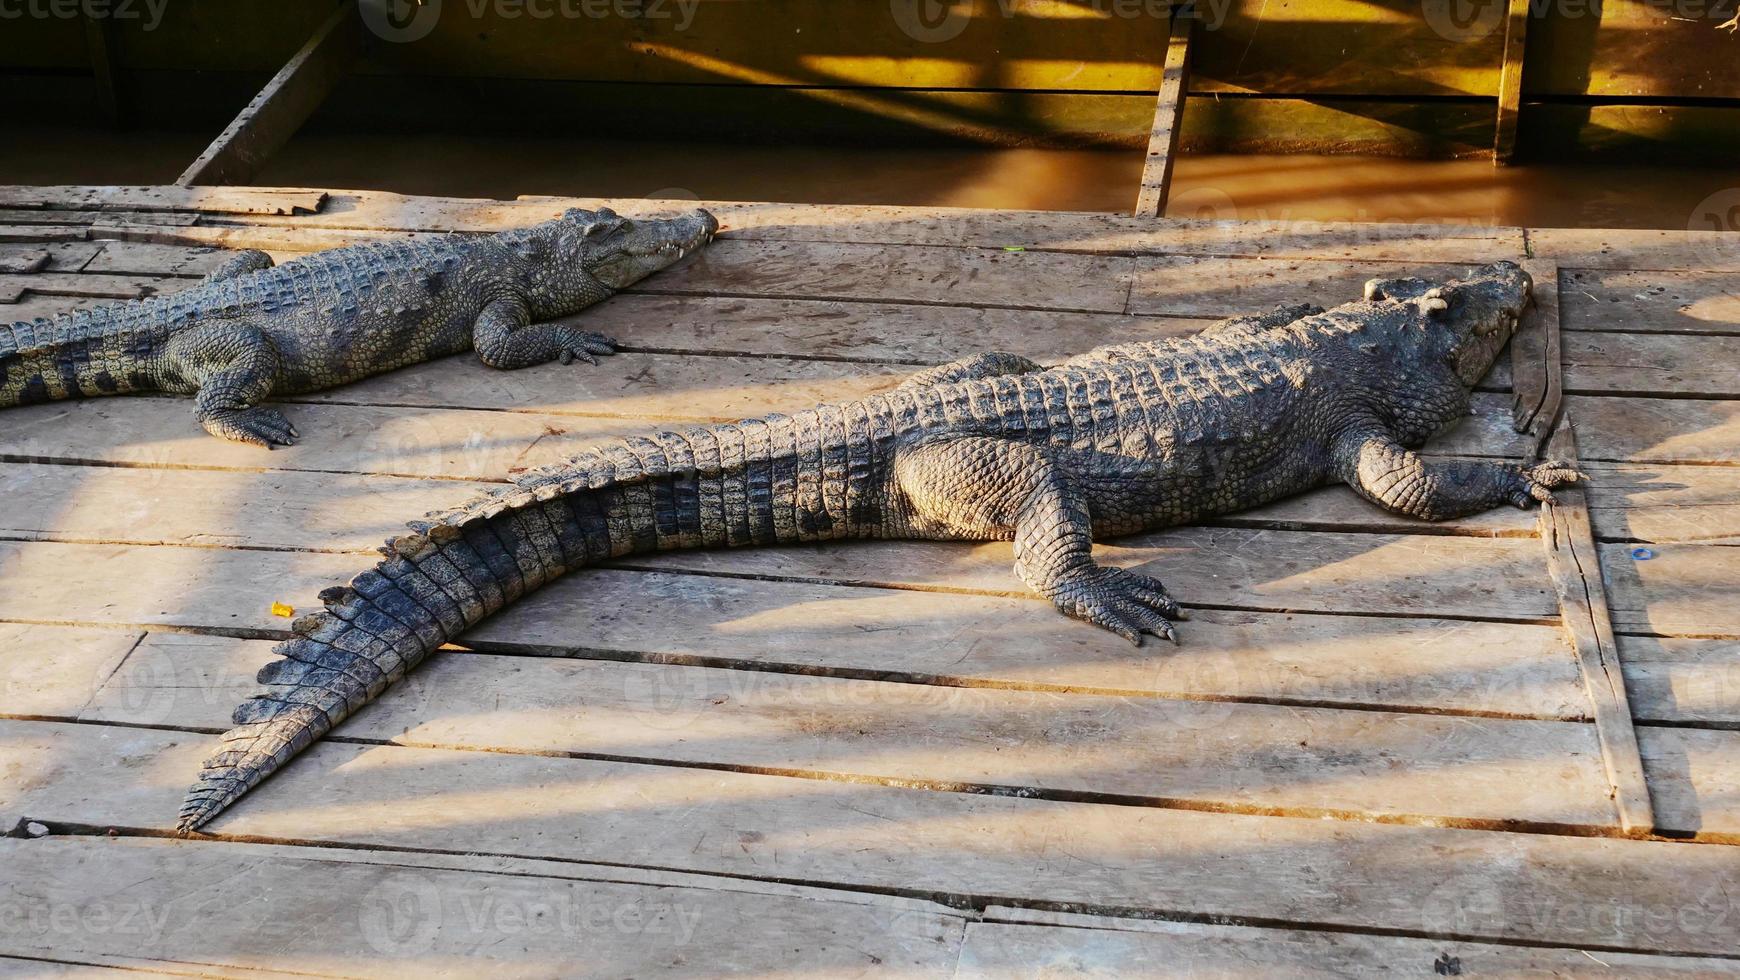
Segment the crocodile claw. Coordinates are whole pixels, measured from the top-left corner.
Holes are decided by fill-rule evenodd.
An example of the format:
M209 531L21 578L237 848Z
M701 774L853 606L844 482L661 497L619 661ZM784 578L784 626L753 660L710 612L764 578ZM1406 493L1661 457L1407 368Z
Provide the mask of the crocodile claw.
M203 426L208 432L221 438L271 449L280 446L293 446L300 433L278 409L262 406L241 409L220 409L209 412L201 420Z
M1518 473L1518 485L1509 496L1515 506L1525 509L1537 503L1555 503L1553 488L1587 480L1586 475L1577 470L1572 463L1562 460L1548 460L1533 466L1522 468Z
M558 360L565 365L571 365L577 358L595 366L599 363L598 357L615 354L617 343L614 339L593 332L565 329L558 333L559 349Z
M1188 618L1158 579L1123 569L1095 566L1083 573L1072 577L1050 593L1054 603L1067 614L1118 634L1136 646L1141 646L1145 634L1165 639L1178 646L1180 641L1172 621Z

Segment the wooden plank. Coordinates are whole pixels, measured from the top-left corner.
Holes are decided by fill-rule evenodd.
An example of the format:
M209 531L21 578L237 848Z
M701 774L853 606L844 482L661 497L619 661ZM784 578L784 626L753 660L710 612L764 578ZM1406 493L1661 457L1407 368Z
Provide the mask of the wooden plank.
M1164 52L1162 73L1134 216L1152 218L1164 214L1182 129L1180 125L1189 79L1192 28L1196 15L1193 6L1170 7L1169 38Z
M1013 976L1147 977L1376 978L1399 974L1542 977L1582 975L1602 964L1631 978L1713 977L1732 974L1737 965L1730 959L1676 957L1519 946L1341 932L1326 932L1128 918L994 906L986 909L985 920L969 922L957 980L985 980ZM1453 921L1461 910L1445 907L1446 919Z
M0 242L10 243L21 242L33 243L63 241L84 241L88 236L88 229L62 226L12 225L0 225Z
M343 726L346 739L417 746L610 758L871 780L944 789L972 788L1289 815L1503 827L1577 827L1598 832L1615 827L1593 727L1587 724L1134 697L960 688L667 664L636 664L478 655L439 657L416 677ZM267 643L180 637L161 645L149 637L79 716L86 720L224 731L234 705L257 691L250 679L272 656Z
M1510 0L1506 11L1501 66L1497 89L1498 110L1496 120L1493 154L1495 164L1508 164L1515 154L1518 119L1521 102L1527 31L1530 11L1528 0Z
M63 225L88 227L97 222L119 226L138 225L188 227L198 223L200 216L197 212L129 212L47 209L9 208L0 210L0 225L14 226Z
M328 199L324 190L273 188L193 188L158 185L154 186L0 185L0 207L133 212L188 211L228 214L287 215L318 212Z
M1618 542L1740 544L1740 468L1717 466L1689 466L1594 463L1583 467L1592 478L1585 488L1597 540Z
M1534 257L1554 260L1563 268L1647 271L1652 270L1730 272L1740 271L1740 231L1691 231L1619 229L1530 228L1526 233Z
M1525 259L1524 267L1533 280L1532 303L1524 313L1517 332L1511 341L1512 424L1516 431L1530 433L1537 449L1550 437L1561 411L1564 385L1561 368L1562 346L1560 334L1557 266L1549 261Z
M1740 334L1740 288L1735 287L1733 274L1683 271L1633 271L1623 268L1567 269L1562 272L1563 328L1568 331L1634 331L1638 332Z
M1740 643L1732 639L1708 639L1621 635L1618 639L1623 658L1627 688L1631 692L1634 714L1639 721L1733 729L1740 729Z
M99 250L82 270L87 273L148 275L156 277L173 277L202 278L223 264L232 254L223 250L211 248L196 248L128 242L101 241Z
M47 250L33 249L28 251L18 252L0 258L0 273L11 274L28 274L40 272L50 264L51 256Z
M1740 397L1740 334L1716 336L1594 332L1577 332L1564 335L1566 384L1578 394L1630 394L1663 397Z
M219 970L252 977L255 970L376 977L485 971L498 976L693 976L700 972L755 976L786 970L814 976L881 972L942 976L957 960L964 914L925 902L804 890L785 893L740 882L723 887L691 875L684 884L638 882L636 872L481 859L430 861L418 855L360 856L323 848L73 837L0 841L0 852L21 877L15 892L21 908L80 910L83 916L11 916L0 928L0 943L7 952L196 971ZM188 901L183 881L200 880L199 901Z
M1583 675L1613 799L1623 830L1634 835L1650 834L1655 822L1624 681L1619 648L1614 638L1603 575L1583 490L1575 485L1556 489L1556 501L1542 506L1541 532L1547 551L1550 578L1559 598L1562 621ZM1549 458L1575 462L1578 458L1574 429L1568 416L1553 436L1547 448Z
M1731 883L1740 872L1740 850L1659 842L1326 821L1024 799L575 759L330 743L318 744L209 828L224 836L560 859L883 889L967 901L1066 904L1136 914L1392 931L1470 939L1655 952L1728 955L1740 942L1731 906ZM175 732L126 727L0 722L3 764L38 776L25 783L0 782L0 809L53 824L169 830L185 786L174 774L194 772L214 740ZM1421 875L1421 864L1455 871Z
M1656 802L1659 832L1665 835L1686 836L1732 844L1740 842L1740 732L1691 729L1645 727L1638 730L1652 795Z
M56 296L27 295L21 290L8 292L5 283L0 282L0 303L4 303L6 297L15 295L21 297L0 307L0 323L34 320L39 317L51 317L62 313L104 304L113 301L99 298L80 298Z
M1567 395L1567 413L1579 419L1579 441L1586 458L1613 462L1740 464L1740 400L1682 399L1635 397L1599 397Z
M1553 627L1411 618L1310 616L1200 609L1190 621L1184 655L1133 655L1122 639L1065 618L1041 600L597 569L568 576L466 635L464 644L475 649L522 654L654 660L941 683L950 685L1187 698L1229 698L1289 704L1363 706L1510 717L1580 720L1588 713L1586 699L1560 633ZM49 581L9 583L0 619L104 624L115 629L137 624L279 636L288 625L269 611L272 600L305 609L316 593L368 566L360 556L275 554L271 552L13 544L6 550L23 566L52 577L55 562L76 562L89 569L85 588L61 575ZM74 692L56 695L69 702L83 695L86 676L71 676ZM231 707L250 691L218 699Z
M1734 595L1740 587L1740 549L1702 544L1677 544L1652 546L1645 561L1633 556L1634 544L1601 545L1601 560L1617 629L1633 632L1696 636L1740 636L1740 607Z
M1100 543L1095 556L1102 563L1141 570L1164 580L1187 607L1233 605L1246 608L1529 620L1552 617L1559 611L1541 574L1536 543L1525 539L1373 534L1340 535L1279 530L1184 527ZM1018 595L1026 591L1013 576L1011 546L1003 542L969 545L933 542L889 542L873 548L854 543L758 550L673 552L621 560L624 567L977 592Z
M135 467L80 467L27 463L0 463L0 479L8 486L7 509L0 517L0 536L28 540L159 545L291 548L368 553L420 513L453 507L499 486L499 482L418 479L343 473L280 471L252 472ZM1331 487L1217 521L1219 525L1304 530L1417 532L1421 524L1378 508L1343 487ZM1519 510L1507 508L1433 526L1433 530L1487 537L1533 537L1533 516Z
M1233 257L1163 256L1136 258L1127 312L1184 316L1221 317L1271 309L1280 304L1308 302L1331 307L1360 299L1366 279L1383 276L1412 275L1441 279L1464 275L1466 267L1442 265L1374 266L1370 263L1303 259L1257 259Z
M346 0L337 9L176 181L179 186L245 183L289 139L316 110L364 51L365 33L355 3Z
M334 191L331 203L319 214L289 218L258 215L221 220L241 223L164 232L183 242L244 247L294 246L294 234L307 234L312 247L328 247L321 232L353 232L341 241L367 240L392 232L488 232L550 220L569 207L597 208L608 205L627 214L657 216L705 206L722 221L725 239L1006 248L1124 255L1155 254L1257 255L1405 261L1476 262L1523 255L1521 229L1489 226L1265 220L1137 219L1126 215L936 207L789 204L760 202L641 200L563 197L528 197L513 201L396 195L385 191ZM233 234L277 237L227 237Z
M74 718L121 665L145 635L139 631L0 623L0 711L9 716Z
M29 294L49 296L83 297L115 300L136 299L174 291L187 287L187 280L165 277L114 275L76 275L60 273L37 273L6 277L0 281L0 292L20 298ZM17 302L13 300L0 298L0 302Z
M0 261L18 264L9 271L25 273L33 271L39 272L76 273L82 271L102 250L103 246L96 243L80 241L76 242L58 242L0 243ZM48 264L38 269L31 268L45 252L49 257Z
M795 242L760 242L720 239L690 259L636 285L637 292L683 295L721 295L920 302L1123 313L1130 282L1131 259L1113 256L926 246L889 246Z

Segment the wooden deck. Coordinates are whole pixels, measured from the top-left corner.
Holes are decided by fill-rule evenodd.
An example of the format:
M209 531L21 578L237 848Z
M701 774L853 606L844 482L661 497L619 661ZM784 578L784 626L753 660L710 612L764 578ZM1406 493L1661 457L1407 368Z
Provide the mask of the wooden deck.
M1740 401L1740 235L1347 225L1185 223L1075 214L719 204L726 234L699 257L584 315L629 346L602 366L494 372L463 356L294 401L302 446L270 454L198 432L187 401L143 396L0 412L0 830L0 976L80 975L112 968L167 974L1020 975L1740 974ZM1521 457L1558 431L1514 432L1511 419L1562 403L1591 484L1542 516L1507 509L1430 527L1382 513L1336 487L1221 520L1104 545L1108 560L1153 569L1193 610L1182 648L1132 648L1021 593L1005 546L901 543L647 557L571 576L487 623L189 841L168 834L183 790L288 623L271 612L349 577L402 522L608 435L667 423L785 410L889 387L916 367L991 348L1051 361L1106 342L1194 331L1210 318L1291 301L1345 302L1375 273L1444 270L1501 257L1530 261L1544 287L1520 356L1489 379L1468 422L1429 447L1436 454ZM376 237L490 229L545 219L573 201L467 201L297 190L0 187L0 314L10 319L188 286L235 246L293 253Z

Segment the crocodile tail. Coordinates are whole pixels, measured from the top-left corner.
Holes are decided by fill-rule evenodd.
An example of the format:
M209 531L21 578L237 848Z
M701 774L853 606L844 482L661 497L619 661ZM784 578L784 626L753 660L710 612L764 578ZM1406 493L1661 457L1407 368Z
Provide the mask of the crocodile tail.
M29 321L0 324L0 408L149 390L155 387L145 364L167 334L156 307L145 302L97 307Z
M826 485L824 467L844 471L849 453L845 445L800 447L791 432L820 430L808 411L800 418L779 417L613 441L561 465L527 474L517 485L411 524L412 533L392 540L382 549L385 559L344 586L321 593L324 609L293 622L294 637L275 647L281 658L263 667L258 679L270 689L239 706L217 752L207 759L179 814L183 834L198 828L405 675L431 653L497 611L562 574L610 557L669 548L773 543L822 537L816 522L801 516L845 499L842 485ZM790 499L775 507L775 496L788 497L807 469L816 475L814 508ZM821 417L843 422L838 409L826 409Z

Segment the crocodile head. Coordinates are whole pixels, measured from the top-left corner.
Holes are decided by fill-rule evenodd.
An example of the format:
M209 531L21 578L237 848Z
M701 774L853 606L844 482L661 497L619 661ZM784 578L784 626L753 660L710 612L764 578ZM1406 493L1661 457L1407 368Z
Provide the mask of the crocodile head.
M594 211L573 208L554 224L557 251L610 291L623 289L669 266L709 243L719 228L713 215L701 208L676 217L656 219L633 219L622 217L607 207Z
M1512 336L1532 295L1532 278L1514 262L1502 261L1471 270L1464 278L1437 284L1420 278L1373 279L1364 284L1367 301L1394 301L1411 307L1410 319L1424 326L1431 353L1446 358L1465 387L1472 388L1492 366L1498 354Z

